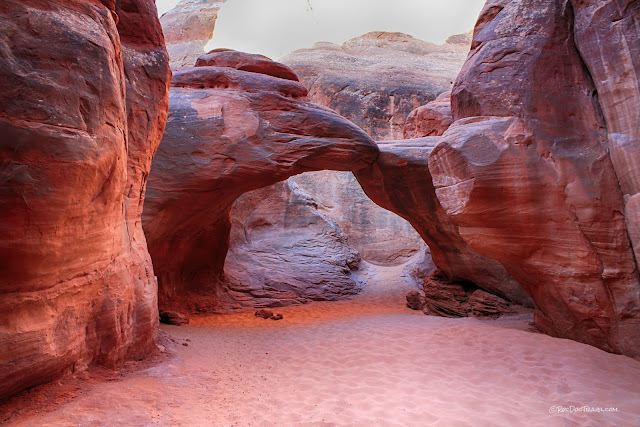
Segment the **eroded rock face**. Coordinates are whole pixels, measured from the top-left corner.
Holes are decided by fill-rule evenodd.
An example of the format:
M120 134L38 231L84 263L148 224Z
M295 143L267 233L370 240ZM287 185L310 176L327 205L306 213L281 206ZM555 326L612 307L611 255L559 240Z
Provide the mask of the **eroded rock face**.
M171 69L176 70L185 66L193 66L198 58L203 55L205 46L212 37L219 9L226 0L181 0L175 7L166 13L160 18L166 39L166 45L171 61Z
M307 91L299 82L251 71L209 65L182 69L174 74L170 96L170 112L166 130L151 171L143 219L150 252L159 278L160 307L185 307L192 310L221 310L220 293L224 261L229 245L230 222L229 213L233 203L243 193L270 185L302 172L325 169L354 170L367 166L377 157L377 147L363 131L331 110L309 102L306 97Z
M146 354L154 343L157 325L156 283L139 220L146 177L166 119L169 72L167 55L153 0L121 0L116 7L114 2L24 1L6 0L0 8L0 109L0 258L0 400L23 389L46 382L68 372L79 371L94 362L116 367L127 358Z
M574 34L577 47L589 70L597 90L599 104L603 113L608 132L609 148L613 165L622 190L625 204L625 217L627 228L634 250L636 260L640 259L640 85L638 75L640 64L640 5L637 1L617 0L598 1L594 0L571 0L575 12Z
M565 0L492 1L487 3L477 24L471 53L453 89L452 108L455 122L445 133L428 161L438 200L469 246L480 253L498 260L531 295L536 305L536 325L547 333L591 344L606 350L631 355L640 355L640 307L638 275L625 224L623 195L608 150L609 141L626 139L631 153L635 150L632 136L616 126L627 119L609 109L607 123L603 118L592 77L582 61L574 42L572 6ZM587 2L576 2L579 7L577 25L584 51L607 49L587 35L593 31L580 27L586 16L607 15L602 21L615 26L615 7L598 1L599 7L587 7ZM604 107L613 109L615 95L634 106L632 99L606 81L609 73L592 57L591 67L604 90ZM624 67L636 69L631 60L621 61ZM637 8L629 7L629 11L637 22ZM628 77L613 70L612 79ZM606 123L613 131L608 141ZM630 195L635 191L626 186L625 193ZM615 29L624 31L625 23Z
M352 173L348 172L322 171L308 174L298 175L289 179L311 196L325 214L334 221L348 237L349 244L357 250L365 261L378 265L387 266L399 265L407 262L419 252L423 245L422 239L407 221L389 211L378 206L369 199Z
M244 194L234 204L231 216L232 224L229 251L225 264L225 296L229 298L225 302L226 308L257 307L273 307L324 300L335 300L358 293L360 287L352 277L352 271L357 269L360 262L360 255L348 242L345 234L336 223L322 211L314 200L294 183L289 180ZM274 199L283 202L274 204Z
M362 128L375 140L392 139L401 139L406 118L412 110L433 100L441 93L449 90L463 64L469 49L468 45L455 43L436 45L400 33L372 32L345 42L342 46L329 43L316 43L313 48L297 50L283 58L282 62L291 67L309 91L309 97L313 102L330 107Z
M428 164L431 151L441 139L437 137L427 137L418 139L393 141L384 141L379 143L380 154L375 162L370 167L354 172L367 195L378 205L395 213L409 221L429 247L434 262L452 281L468 281L519 304L530 305L530 300L522 288L496 260L483 256L471 249L458 233L457 227L449 218L437 198Z
M451 110L451 92L444 92L434 100L412 111L407 118L404 126L403 133L404 139L408 139L419 138L429 136L441 136L449 127L453 122Z

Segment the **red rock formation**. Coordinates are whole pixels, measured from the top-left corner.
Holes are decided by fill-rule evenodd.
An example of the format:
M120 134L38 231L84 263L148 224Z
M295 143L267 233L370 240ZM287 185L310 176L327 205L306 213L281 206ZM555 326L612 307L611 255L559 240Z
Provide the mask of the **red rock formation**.
M453 122L451 110L451 94L449 91L441 94L434 100L412 111L407 118L404 126L403 133L404 139L419 138L429 136L441 136L449 127Z
M171 69L176 70L185 66L193 66L198 57L204 54L205 45L211 40L215 26L219 9L226 0L181 0L175 7L163 15L160 20L165 34L167 48L171 61Z
M627 228L634 250L636 260L640 259L640 81L638 75L640 68L640 2L624 0L571 0L575 13L574 30L577 47L590 72L597 90L599 104L602 109L608 132L609 146L612 160L625 200L625 217Z
M154 343L157 325L156 284L140 224L140 212L151 158L162 134L167 109L168 61L154 3L149 0L121 0L116 8L115 2L48 1L5 0L0 8L0 160L0 278L0 400L24 389L53 379L65 373L82 370L93 362L114 366L148 351Z
M396 213L410 222L430 248L433 261L452 281L468 281L519 304L530 305L529 298L520 286L497 261L477 253L468 246L459 234L456 226L449 218L440 204L436 195L428 164L429 155L441 138L435 137L427 137L419 139L394 141L384 141L379 143L380 154L375 162L370 167L354 172L367 195L376 203L382 207Z
M638 274L625 225L623 198L607 147L607 133L592 78L582 60L573 39L574 18L571 4L561 0L490 1L486 4L476 27L471 53L453 89L452 106L455 122L444 135L428 161L438 199L468 245L479 253L497 259L531 295L536 305L536 325L547 333L591 344L606 350L631 355L640 355L640 306ZM607 16L602 22L615 22L614 8L590 8ZM606 80L608 72L593 59L592 68L601 71L596 80ZM610 110L607 125L626 119ZM588 53L594 46L583 33L583 50ZM620 137L629 143L625 148L636 151L632 138ZM637 23L638 8L628 8L632 15ZM614 90L619 99L629 99L620 91ZM603 87L613 89L613 84L599 83ZM613 108L616 101L601 104ZM627 60L626 69L636 69Z
M283 64L274 61L262 55L245 53L227 49L215 49L197 59L195 66L206 66L229 67L244 71L254 72L288 80L299 81L297 76L290 68Z
M327 43L318 43L312 48L297 51L282 59L301 76L301 82L309 89L311 101L330 107L362 128L376 139L401 138L405 119L411 110L435 98L437 94L449 89L464 61L468 46L450 45L436 46L404 34L375 32L353 39L340 46ZM311 174L300 175L290 179L309 193L347 235L351 245L358 250L365 261L379 265L398 265L407 262L422 249L423 245L419 236L405 220L377 206L366 197L352 174L343 172L324 171ZM285 203L277 199L279 192L274 190L274 203Z
M153 164L143 218L149 248L159 280L160 307L181 307L212 310L220 309L219 284L222 278L224 260L228 249L230 228L229 212L234 201L245 192L276 183L298 173L323 169L352 170L367 166L377 157L377 147L364 132L329 109L308 102L305 89L300 83L263 74L224 67L203 66L183 69L174 74L170 96L170 112L166 131Z
M497 319L503 314L515 312L509 306L508 302L498 296L477 288L474 284L467 282L456 282L449 279L440 271L436 271L425 278L423 285L424 295L420 297L424 300L424 314L452 318L472 316L483 319Z

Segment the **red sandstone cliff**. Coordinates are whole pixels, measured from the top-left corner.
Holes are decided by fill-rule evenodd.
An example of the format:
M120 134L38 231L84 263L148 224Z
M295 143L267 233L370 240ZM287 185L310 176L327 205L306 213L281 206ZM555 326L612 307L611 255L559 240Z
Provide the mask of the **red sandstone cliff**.
M156 284L140 221L146 178L166 120L169 73L168 58L154 3L149 0L130 0L95 2L73 1L6 1L0 8L0 209L0 399L94 363L117 366L127 358L145 354L154 344L157 327Z

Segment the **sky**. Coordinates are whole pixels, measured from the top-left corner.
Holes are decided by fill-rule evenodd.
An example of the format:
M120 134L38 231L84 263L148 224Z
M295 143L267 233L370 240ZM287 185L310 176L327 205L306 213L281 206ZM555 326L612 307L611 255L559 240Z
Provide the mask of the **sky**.
M296 49L310 47L317 41L327 41L340 44L349 39L373 31L386 31L407 33L417 38L439 44L444 42L450 35L463 33L472 29L486 0L228 0L220 9L213 37L206 50L221 47L262 54L277 59ZM179 0L156 0L160 15L176 5Z

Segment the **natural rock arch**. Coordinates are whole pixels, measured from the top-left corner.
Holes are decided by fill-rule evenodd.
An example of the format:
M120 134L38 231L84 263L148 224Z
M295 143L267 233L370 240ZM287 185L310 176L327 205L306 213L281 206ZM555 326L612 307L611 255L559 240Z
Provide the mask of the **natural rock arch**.
M239 196L249 191L270 185L301 172L326 169L341 170L355 170L366 166L375 160L378 150L374 142L360 129L331 110L306 101L306 91L289 68L257 55L242 54L231 51L218 51L202 57L198 67L183 69L175 73L170 96L170 112L166 132L155 159L150 176L143 219L146 236L159 280L159 298L161 306L218 311L222 297L219 286L223 278L224 259L228 250L230 227L229 213L233 203Z
M528 304L530 299L499 263L476 253L466 245L439 206L428 171L427 158L436 139L427 138L404 142L380 144L383 155L379 158L379 147L363 131L331 110L308 102L305 89L287 67L260 56L230 51L216 51L202 57L196 67L183 69L175 74L170 95L171 105L165 135L155 158L149 180L143 223L159 284L160 307L197 311L221 311L225 306L224 263L229 246L230 210L235 200L246 192L270 185L302 172L327 169L355 171L367 194L379 205L407 219L432 249L438 264L452 279L467 280L514 302ZM399 154L407 157L388 165L387 160ZM395 154L387 153L390 147L400 148Z

